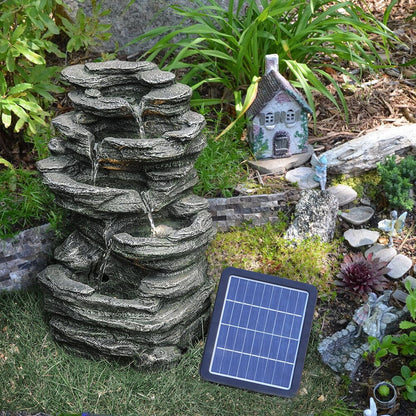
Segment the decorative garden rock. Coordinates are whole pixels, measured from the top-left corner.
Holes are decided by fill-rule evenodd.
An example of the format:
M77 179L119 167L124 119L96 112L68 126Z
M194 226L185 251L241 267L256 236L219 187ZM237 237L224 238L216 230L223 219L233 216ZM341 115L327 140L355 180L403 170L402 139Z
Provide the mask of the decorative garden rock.
M349 229L343 234L348 243L353 247L360 247L374 244L378 239L380 235L380 232L364 229Z
M307 189L311 189L319 187L319 184L313 179L315 172L313 168L309 167L302 166L297 168L289 170L286 174L285 177L286 180L291 183L296 183L300 189L306 190Z
M397 250L393 247L387 247L384 245L380 244L376 243L378 244L375 244L365 251L365 257L367 258L369 254L372 254L372 259L377 259L382 262L390 262L397 254Z
M387 266L389 270L387 274L388 274L388 276L394 279L397 279L403 276L409 271L412 266L412 260L408 257L402 254L399 254L393 258Z
M346 221L354 225L360 225L365 223L369 221L373 216L375 212L371 207L367 206L358 206L350 209L346 211L340 212L340 217Z
M153 63L111 61L72 66L63 70L62 75L75 88L68 94L74 105L74 111L60 115L52 121L60 137L52 140L50 145L51 157L37 163L44 181L55 194L58 203L73 212L74 231L55 251L55 264L51 265L37 276L45 294L45 306L55 338L77 352L87 355L119 358L144 368L173 364L192 340L200 336L208 318L213 282L207 277L205 250L214 235L208 202L192 193L197 177L193 164L205 145L202 130L205 124L204 117L189 110L191 88L175 82L173 73L161 71Z
M289 227L284 237L285 239L298 241L303 240L309 237L318 237L324 242L328 242L332 240L335 230L336 220L338 208L338 201L333 195L326 191L309 190L304 192L296 206L294 221Z
M36 281L36 277L39 272L45 268L52 257L53 250L57 240L55 233L49 223L22 231L17 236L0 241L0 292L4 290L17 290L29 287Z
M357 192L351 187L347 185L341 184L337 184L339 185L332 186L327 188L328 191L334 195L337 199L340 207L348 204L354 201L357 197Z

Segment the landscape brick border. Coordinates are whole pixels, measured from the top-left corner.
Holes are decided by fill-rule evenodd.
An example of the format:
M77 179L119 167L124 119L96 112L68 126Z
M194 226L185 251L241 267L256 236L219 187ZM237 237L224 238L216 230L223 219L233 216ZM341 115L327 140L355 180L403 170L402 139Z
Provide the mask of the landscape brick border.
M273 223L279 220L279 211L289 212L294 205L290 203L295 201L299 198L299 193L295 191L288 191L280 193L243 196L239 196L227 198L218 198L208 199L213 220L219 231L229 231L231 227L239 226L248 223L254 226L258 226L263 225L269 222Z

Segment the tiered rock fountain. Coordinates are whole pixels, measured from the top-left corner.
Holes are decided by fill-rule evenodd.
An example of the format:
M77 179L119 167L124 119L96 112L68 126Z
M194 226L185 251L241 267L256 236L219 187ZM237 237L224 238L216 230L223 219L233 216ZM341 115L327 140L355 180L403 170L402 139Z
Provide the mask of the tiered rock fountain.
M202 335L208 316L213 285L206 273L205 248L215 235L207 202L191 193L197 177L193 164L206 143L201 133L205 124L204 117L189 110L191 88L175 82L174 74L159 70L153 63L110 61L67 67L61 74L75 88L68 94L76 110L56 117L52 123L61 135L50 142L51 156L37 164L43 180L55 194L58 203L73 212L72 219L75 230L55 252L56 264L51 265L39 274L39 281L45 294L45 305L54 337L71 349L86 355L124 359L142 368L172 364L178 360L190 341Z

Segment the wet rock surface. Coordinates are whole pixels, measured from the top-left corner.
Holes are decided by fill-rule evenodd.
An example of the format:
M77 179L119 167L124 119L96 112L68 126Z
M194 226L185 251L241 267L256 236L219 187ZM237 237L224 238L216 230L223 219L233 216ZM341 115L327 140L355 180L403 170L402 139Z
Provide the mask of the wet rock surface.
M53 123L59 135L50 144L51 157L37 163L43 180L55 194L58 204L72 211L75 231L55 250L55 262L39 273L38 278L45 295L45 304L54 338L81 355L111 357L128 361L141 368L151 368L175 363L192 340L200 336L208 318L213 285L206 272L205 249L215 234L207 201L191 193L198 177L192 165L206 144L201 132L206 122L203 117L189 110L190 88L176 83L172 73L160 71L153 63L111 61L67 67L62 76L75 87L70 94L75 110L57 117Z

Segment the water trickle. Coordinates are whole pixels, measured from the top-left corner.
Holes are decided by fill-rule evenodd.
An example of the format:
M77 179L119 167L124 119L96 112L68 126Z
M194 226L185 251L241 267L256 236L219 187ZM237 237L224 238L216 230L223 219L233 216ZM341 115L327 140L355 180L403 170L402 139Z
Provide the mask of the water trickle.
M112 220L106 221L103 236L105 245L105 249L100 259L97 273L96 278L98 282L98 290L100 290L103 279L110 255L113 242L112 237L115 231L111 229L114 223L114 219L110 219Z
M91 142L90 143L90 149L91 171L91 182L95 187L96 182L96 178L98 173L99 167L100 150L100 146L98 142L93 141Z
M143 100L137 105L130 106L132 107L132 113L138 125L139 129L139 138L141 139L145 139L145 131L142 116L144 108L144 102Z
M141 191L140 195L144 205L148 218L151 230L151 234L154 238L155 237L157 233L153 218L152 211L149 202L145 193Z
M112 240L110 240L100 260L100 261L97 273L96 279L98 283L98 290L100 290L103 279L108 263L108 261L110 256L112 244Z

